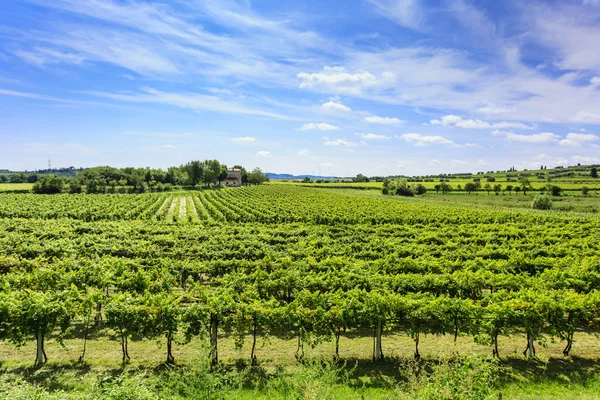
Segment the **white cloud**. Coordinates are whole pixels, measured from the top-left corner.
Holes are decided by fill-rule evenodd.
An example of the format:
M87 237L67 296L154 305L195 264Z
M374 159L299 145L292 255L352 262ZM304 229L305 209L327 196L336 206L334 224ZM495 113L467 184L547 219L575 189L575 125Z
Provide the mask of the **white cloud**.
M434 167L440 166L441 165L441 161L440 161L436 159L432 159L431 161L430 159L429 166Z
M298 151L298 155L302 156L306 156L310 154L310 151L307 149L302 149Z
M342 138L338 139L332 140L326 137L323 137L324 143L325 146L342 147L355 147L359 146L359 143L353 142Z
M560 146L575 147L581 147L584 143L596 141L600 139L597 135L590 134L568 133L566 138L560 141Z
M168 149L176 149L177 147L173 145L164 145L160 147L162 147Z
M478 144L474 143L466 143L462 146L469 148L481 148L482 146Z
M489 114L500 114L507 113L513 111L512 109L501 107L499 107L493 104L486 101L485 103L484 101L484 106L477 109L477 111L482 113Z
M561 157L556 157L550 156L546 154L539 154L534 158L534 162L527 163L528 166L533 167L539 167L540 162L545 165L549 165L553 167L556 166L568 164L568 159Z
M559 140L560 136L550 132L546 132L528 135L517 134L510 132L502 132L501 135L505 136L506 140L511 141L529 143L544 143L555 142Z
M270 151L259 151L256 153L256 157L271 157L272 155Z
M571 160L575 163L590 164L600 164L600 158L598 157L578 156L573 156Z
M327 162L323 163L320 163L319 166L322 167L332 167L334 164Z
M380 85L387 81L393 80L393 74L389 72L384 72L379 79L369 72L364 70L353 73L348 72L345 67L335 67L325 66L322 72L316 73L299 73L297 76L301 81L299 88L322 88L327 90L341 93L345 93L357 95L362 93L366 89L375 87Z
M456 145L455 143L441 136L427 136L416 133L408 133L400 136L400 139L409 142L414 143L414 145L420 147L430 145Z
M467 161L461 160L451 160L451 164L454 166L460 166L467 165L468 163Z
M390 139L390 137L382 134L366 133L356 133L356 135L366 140L379 140Z
M365 117L365 121L370 123L388 125L399 125L404 123L406 121L403 121L397 118L385 117L373 116L369 116L371 117Z
M579 111L570 119L575 122L590 123L600 123L600 114L586 111Z
M194 93L181 93L165 92L150 88L143 88L141 92L135 93L122 93L92 92L88 91L80 93L121 101L139 103L148 103L169 105L186 109L191 109L197 111L207 111L236 114L263 116L278 119L289 119L289 117L279 114L250 107L240 103L222 99L217 96L206 95Z
M339 127L326 123L305 123L301 128L297 129L301 131L315 130L330 131L337 130L341 129Z
M491 129L495 128L500 129L514 128L519 129L533 129L534 127L526 125L520 122L497 122L491 123L486 121L475 119L463 119L462 117L454 115L447 115L443 117L441 122L443 126L470 129ZM432 120L431 123L438 120Z
M339 111L348 112L352 111L351 108L339 102L332 101L328 101L328 102L322 104L320 108L331 111Z
M401 1L395 0L368 0L374 7L376 11L384 17L392 20L402 26L413 29L417 29L421 28L424 17L419 6L419 0L405 0Z
M442 121L435 119L431 119L429 123L432 125L438 125L442 124Z
M245 136L247 137L237 137L232 139L232 141L237 143L248 144L252 143L256 141L256 139L257 138Z
M600 77L596 76L590 79L590 84L593 85L600 85Z

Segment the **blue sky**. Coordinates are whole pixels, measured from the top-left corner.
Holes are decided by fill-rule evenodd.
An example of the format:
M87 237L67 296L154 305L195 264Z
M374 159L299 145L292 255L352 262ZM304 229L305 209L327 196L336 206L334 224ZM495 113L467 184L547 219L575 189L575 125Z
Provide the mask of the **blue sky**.
M50 158L54 166L92 166L99 165L167 167L195 159L216 158L228 164L241 164L271 172L314 173L349 176L359 173L374 175L480 171L600 162L600 0L527 1L423 0L272 1L214 0L127 1L123 0L2 0L0 10L0 168L30 169L45 168Z

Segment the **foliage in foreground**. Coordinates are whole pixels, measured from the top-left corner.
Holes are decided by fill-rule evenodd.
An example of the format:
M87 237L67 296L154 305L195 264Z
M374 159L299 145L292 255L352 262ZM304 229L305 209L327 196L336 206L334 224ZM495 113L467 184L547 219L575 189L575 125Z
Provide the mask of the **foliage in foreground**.
M470 357L445 360L436 363L408 360L400 363L400 367L393 377L375 383L353 378L356 368L342 363L327 362L320 360L306 360L291 370L280 367L270 374L260 367L247 367L240 370L229 370L222 366L212 370L208 360L200 360L187 367L171 367L155 374L140 372L129 375L125 373L116 376L99 374L93 384L70 390L51 390L42 385L33 384L24 379L4 379L0 381L0 395L7 400L38 399L94 399L121 400L255 398L284 399L402 398L450 400L455 399L475 400L484 399L497 394L498 377L501 371L496 361Z

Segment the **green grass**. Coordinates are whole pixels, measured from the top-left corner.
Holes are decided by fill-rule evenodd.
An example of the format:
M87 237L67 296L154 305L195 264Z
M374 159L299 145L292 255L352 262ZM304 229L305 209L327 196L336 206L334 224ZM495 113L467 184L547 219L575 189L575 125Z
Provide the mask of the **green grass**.
M300 364L294 357L296 340L273 335L268 341L258 340L259 367L249 367L250 340L248 336L241 351L235 348L233 340L223 336L219 338L220 365L215 371L208 367L206 342L201 340L175 346L176 367L163 366L165 347L153 341L131 342L130 347L131 363L122 366L119 341L100 335L89 340L85 363L77 362L83 343L79 338L66 339L64 348L50 338L46 346L49 363L37 370L33 370L34 345L33 341L18 349L7 343L0 343L0 354L2 373L0 380L0 397L12 399L27 399L64 398L152 399L159 398L218 398L237 399L270 398L343 399L347 398L392 399L414 398L483 399L487 397L430 397L450 386L474 387L496 396L501 391L505 399L591 399L600 397L600 343L596 336L579 332L570 358L560 355L564 343L549 340L546 347L538 346L538 358L526 360L521 353L526 342L523 335L501 338L500 349L502 360L497 363L489 359L490 347L477 344L469 337L459 337L455 346L452 336L423 336L420 347L421 361L413 361L414 342L408 336L394 332L386 332L383 339L384 362L371 362L372 340L369 330L349 332L340 340L340 364L333 364L333 342L324 342L314 348L306 347L306 362ZM464 375L478 369L492 376L475 378ZM461 362L456 365L455 354L460 355Z
M32 183L0 183L0 192L5 191L15 191L30 190L34 187Z

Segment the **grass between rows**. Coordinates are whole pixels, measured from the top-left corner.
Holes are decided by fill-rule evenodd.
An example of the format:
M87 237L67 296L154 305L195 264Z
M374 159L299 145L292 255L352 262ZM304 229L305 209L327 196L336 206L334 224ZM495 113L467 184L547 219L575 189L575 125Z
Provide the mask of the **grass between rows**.
M33 341L18 349L7 343L0 343L0 355L3 384L0 384L0 396L3 388L20 382L26 388L38 388L47 392L86 393L103 380L128 379L149 379L163 373L166 346L158 341L140 341L130 343L131 362L124 367L121 363L120 342L104 335L89 340L85 361L77 363L84 342L79 338L66 339L64 348L50 338L45 346L50 362L40 369L32 370L35 348ZM383 341L383 349L386 359L382 362L371 361L372 341L368 331L347 333L340 342L341 368L334 373L348 376L344 381L337 377L330 382L321 382L315 377L315 384L320 385L317 397L309 396L304 398L319 398L328 386L326 398L348 398L360 395L366 398L401 398L407 389L398 389L410 376L405 369L441 363L457 354L487 361L491 352L490 347L476 344L471 337L459 337L455 346L452 336L426 336L421 339L420 350L423 359L416 364L412 359L415 343L403 333L386 332ZM537 358L528 361L521 354L525 344L525 337L521 335L501 339L500 344L502 374L499 378L498 389L507 398L529 399L548 398L588 399L600 398L600 340L594 335L577 332L571 357L560 356L564 343L548 340L545 346L537 345ZM259 339L258 348L259 367L248 369L251 340L248 336L243 347L235 350L234 341L227 337L219 337L220 368L232 375L219 391L227 390L227 398L268 398L269 394L252 386L236 386L230 381L244 372L250 380L266 379L277 384L297 386L296 380L308 373L305 365L295 360L296 342L293 338L272 337ZM175 347L176 369L196 366L207 362L207 343L203 340L195 339L188 343L179 342ZM306 359L332 361L334 352L334 343L324 342L314 347L305 346ZM311 393L311 388L303 386L302 393ZM421 390L426 384L420 381L417 386Z

